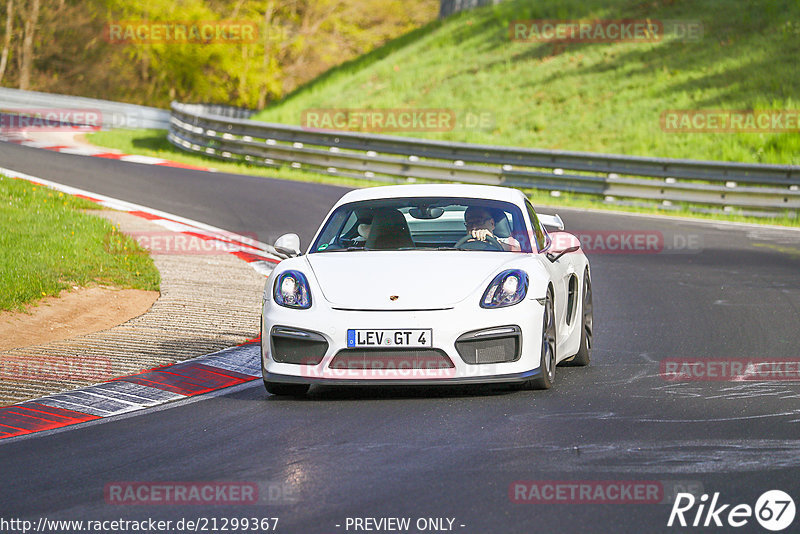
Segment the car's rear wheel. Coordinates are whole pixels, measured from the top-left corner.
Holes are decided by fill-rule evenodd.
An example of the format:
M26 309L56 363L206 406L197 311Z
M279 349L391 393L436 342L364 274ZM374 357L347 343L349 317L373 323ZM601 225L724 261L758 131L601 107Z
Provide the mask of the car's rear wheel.
M535 389L549 389L554 382L556 369L556 326L552 290L548 288L543 317L540 368L541 372L539 376L527 382L528 388Z
M584 273L582 307L582 318L580 346L578 353L562 363L566 366L589 366L593 344L593 315L592 292L591 281L588 269Z
M278 383L264 380L265 390L272 395L289 396L302 396L306 394L310 388L310 384L300 384Z

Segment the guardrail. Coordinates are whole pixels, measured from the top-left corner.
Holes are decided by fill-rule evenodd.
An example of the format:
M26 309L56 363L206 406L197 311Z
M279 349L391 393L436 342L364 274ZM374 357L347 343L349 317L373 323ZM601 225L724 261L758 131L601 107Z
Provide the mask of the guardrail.
M439 18L443 18L464 10L473 9L477 7L488 5L497 5L502 0L440 0L440 5Z
M81 97L5 88L0 88L0 111L29 111L33 109L88 110L99 110L103 129L119 128L140 129L168 129L170 122L170 112L163 109Z
M718 162L586 153L470 144L350 132L317 131L295 126L260 122L213 113L206 105L173 102L168 138L176 147L218 158L274 167L285 165L326 174L391 181L423 179L499 185L602 196L605 200L634 199L660 203L664 206L680 203L756 215L771 215L800 208L800 166Z

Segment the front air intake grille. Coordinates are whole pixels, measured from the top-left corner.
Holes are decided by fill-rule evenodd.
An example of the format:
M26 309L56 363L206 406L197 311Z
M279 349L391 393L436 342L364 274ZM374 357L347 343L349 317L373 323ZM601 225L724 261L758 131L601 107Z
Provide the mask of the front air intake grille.
M469 364L485 364L513 362L519 359L521 352L521 332L518 326L506 326L469 332L459 337L456 342L456 350L464 361Z
M343 349L336 354L329 366L333 369L370 369L374 370L389 369L445 369L454 368L454 364L443 351L436 349L402 350L367 349Z
M275 326L272 330L270 338L271 348L271 353L273 360L279 363L284 363L308 365L316 365L320 363L328 348L328 342L322 335L314 332L292 328Z

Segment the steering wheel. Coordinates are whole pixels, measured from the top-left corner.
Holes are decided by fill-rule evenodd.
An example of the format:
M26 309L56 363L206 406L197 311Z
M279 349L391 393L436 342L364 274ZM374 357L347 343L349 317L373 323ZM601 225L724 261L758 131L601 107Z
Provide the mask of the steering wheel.
M468 234L459 240L454 246L454 248L464 250L497 250L504 251L505 249L495 236L491 235L488 235L486 241L477 240Z

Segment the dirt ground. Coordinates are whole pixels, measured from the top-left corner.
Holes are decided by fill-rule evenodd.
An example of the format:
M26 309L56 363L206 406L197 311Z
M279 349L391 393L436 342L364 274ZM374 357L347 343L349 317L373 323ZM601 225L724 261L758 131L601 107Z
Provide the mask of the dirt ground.
M80 288L62 292L59 297L48 297L39 302L38 306L29 307L28 312L0 312L0 351L57 341L108 329L141 315L148 311L159 296L159 292L129 289L121 289L99 286L100 287Z

